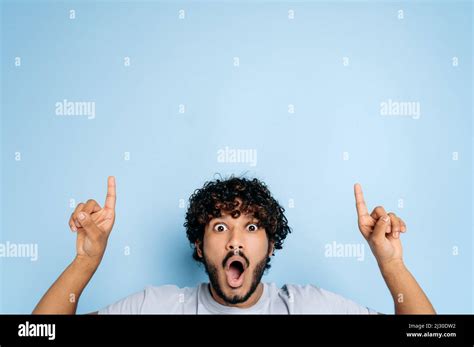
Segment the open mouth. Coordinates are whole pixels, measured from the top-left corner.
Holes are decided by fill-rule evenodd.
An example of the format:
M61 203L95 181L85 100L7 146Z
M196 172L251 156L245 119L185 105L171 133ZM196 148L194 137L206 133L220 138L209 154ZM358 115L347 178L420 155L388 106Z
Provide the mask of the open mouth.
M225 269L226 276L228 285L233 288L239 288L243 283L245 274L246 267L246 263L243 258L238 256L234 256L229 259L226 264Z

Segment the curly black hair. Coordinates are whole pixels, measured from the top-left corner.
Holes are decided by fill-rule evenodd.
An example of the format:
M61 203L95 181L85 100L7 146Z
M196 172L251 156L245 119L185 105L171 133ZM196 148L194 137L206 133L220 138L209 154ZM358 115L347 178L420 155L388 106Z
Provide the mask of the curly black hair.
M273 198L266 184L256 178L250 179L231 176L226 179L218 179L206 182L201 189L196 189L189 199L189 206L186 215L184 226L186 230L187 237L191 244L191 246L194 250L193 257L197 262L203 263L203 259L198 255L195 243L197 241L202 244L205 228L212 218L221 217L221 211L229 212L233 218L238 218L241 213L253 215L265 230L269 241L274 243L274 249L282 249L283 242L289 232L291 234L291 229L288 225L287 217L284 214L285 209ZM268 257L265 271L270 268L270 257ZM237 199L238 197L241 201L241 206Z

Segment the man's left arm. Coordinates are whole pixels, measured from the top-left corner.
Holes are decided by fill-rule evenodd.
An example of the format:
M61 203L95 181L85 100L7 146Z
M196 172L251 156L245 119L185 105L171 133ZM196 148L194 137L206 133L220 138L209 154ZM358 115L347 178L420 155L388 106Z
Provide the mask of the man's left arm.
M436 314L435 310L427 297L413 276L405 266L403 262L396 262L389 264L379 265L384 279L391 293L394 302L396 314Z
M370 215L369 215L360 184L355 184L354 189L359 229L364 237L367 241L376 259L384 279L391 293L394 302L396 314L436 314L434 309L429 300L415 279L404 264L402 254L402 247L400 239L400 233L405 233L407 229L404 221L393 213L386 213L384 208L381 206L376 207Z

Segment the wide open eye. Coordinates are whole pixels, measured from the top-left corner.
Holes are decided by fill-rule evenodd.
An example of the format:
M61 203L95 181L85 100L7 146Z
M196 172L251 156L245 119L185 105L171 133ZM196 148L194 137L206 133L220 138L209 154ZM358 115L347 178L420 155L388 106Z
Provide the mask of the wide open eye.
M222 223L219 223L214 226L214 230L218 232L223 232L227 230L228 230L226 225Z
M247 226L247 230L250 232L255 232L257 231L259 227L258 224L252 223Z

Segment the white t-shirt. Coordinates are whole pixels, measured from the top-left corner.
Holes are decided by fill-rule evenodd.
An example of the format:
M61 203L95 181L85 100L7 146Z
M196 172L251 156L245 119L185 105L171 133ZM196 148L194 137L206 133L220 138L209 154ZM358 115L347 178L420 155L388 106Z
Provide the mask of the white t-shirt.
M264 283L263 292L258 302L248 308L229 307L216 302L211 295L208 283L202 283L196 287L187 287L181 288L175 285L148 286L143 290L122 299L98 311L99 314L378 314L375 310L360 305L339 295L311 285L296 285L286 284L282 288L278 288L275 283Z

